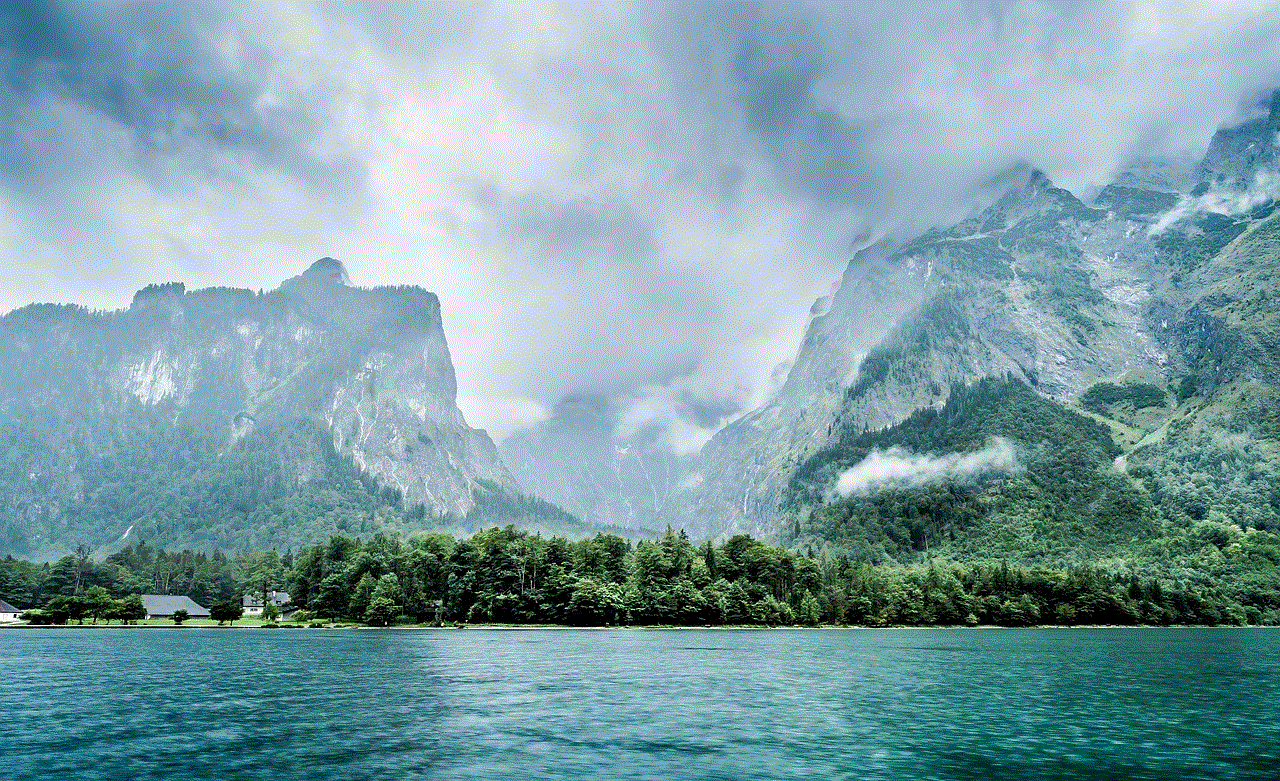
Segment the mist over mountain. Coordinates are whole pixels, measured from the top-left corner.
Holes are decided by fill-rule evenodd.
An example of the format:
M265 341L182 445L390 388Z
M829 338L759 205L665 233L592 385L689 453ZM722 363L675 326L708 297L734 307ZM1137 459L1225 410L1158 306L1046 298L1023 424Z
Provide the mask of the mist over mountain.
M1272 479L1280 462L1280 352L1275 197L1280 100L1272 99L1267 116L1217 132L1187 191L1108 185L1089 205L1030 170L995 203L960 223L908 240L877 258L879 273L917 282L901 286L901 300L914 293L914 304L866 354L818 357L836 375L851 362L858 366L842 383L804 385L832 411L825 427L794 413L781 430L803 426L809 435L772 455L791 482L782 490L775 472L764 479L724 469L721 452L759 431L751 415L725 428L704 450L700 470L719 479L701 481L684 507L716 506L711 532L777 530L813 544L849 538L850 528L886 516L897 529L912 527L916 519L948 519L934 540L920 534L863 554L901 560L932 546L966 557L995 555L1068 561L1113 554L1156 536L1155 516L1186 525L1212 517L1248 528L1280 528L1280 496ZM980 455L992 435L1007 438L1029 462L1028 471L974 488L975 480L953 476L930 481L923 467L934 459ZM906 502L887 514L838 489L885 457L867 445L913 453L921 473L919 480L886 489ZM1067 433L1090 419L1104 424L1116 446L1067 463L1061 452L1083 453ZM1035 419L1034 407L1048 403L1079 420L1038 427L995 422L1012 409L1022 421ZM1035 390L1040 399L994 390L956 392L990 377L1007 377ZM948 410L974 418L967 437L941 436ZM839 328L846 334L873 334L881 320L845 316ZM796 365L821 355L819 326L812 326ZM973 495L928 496L941 485ZM987 397L1005 399L984 412L976 411ZM944 412L940 417L916 420L920 410ZM1075 496L1089 496L1090 506L1075 506ZM1052 496L1063 483L1072 493ZM966 506L973 517L956 520ZM1018 495L1040 498L1019 504Z
M500 443L499 452L525 491L557 504L573 514L596 523L632 529L654 530L659 515L665 511L696 454L679 454L659 439L659 433L652 426L626 435L619 433L624 413L617 404L603 396L570 396L556 405L547 421L514 433Z
M418 287L355 288L341 262L326 257L269 292L158 283L138 292L127 310L98 312L71 305L33 304L0 317L1 546L20 555L51 555L82 543L95 550L140 536L160 544L242 549L296 545L333 533L362 534L522 521L544 529L683 529L695 536L721 538L744 532L798 545L895 562L938 551L1061 563L1117 553L1159 537L1168 524L1229 523L1258 530L1280 527L1279 298L1280 99L1273 97L1214 134L1201 160L1145 154L1096 192L1070 193L1029 163L1014 163L986 177L979 205L939 204L929 213L965 215L956 222L914 234L860 235L839 283L812 305L803 340L762 405L733 419L742 395L718 407L703 390L681 387L682 362L672 360L663 382L609 395L566 396L540 421L494 441L464 420L437 297ZM1074 490L1052 484L1066 475Z
M1202 161L1144 157L1085 202L1024 163L992 177L1001 193L957 223L912 236L884 238L855 253L834 293L815 302L806 335L784 381L766 404L721 428L695 458L677 462L676 488L653 503L651 486L611 478L529 484L590 517L617 507L658 506L657 522L715 538L746 531L816 547L851 545L867 558L908 560L926 547L952 546L966 556L999 555L1068 561L1113 552L1157 535L1156 517L1183 524L1225 519L1247 528L1280 528L1280 498L1272 478L1280 472L1280 308L1277 198L1280 99L1272 98L1255 117L1216 132ZM975 485L974 477L948 473L880 486L915 498L880 514L901 531L913 524L897 516L944 516L943 505L969 507L973 517L892 541L838 530L874 499L838 490L894 460L893 469L964 462L991 449L994 436L1028 468L1015 476L983 477L981 490L963 497L926 496L939 485ZM537 433L517 434L522 464L554 463L575 448L573 462L604 464L627 450L607 416L578 419L557 414ZM905 424L921 411L944 411L957 392L987 377L1016 382L1033 391L1031 397L987 385L977 395L968 439L920 433L938 420ZM1091 509L1052 489L1046 453L1075 446L1087 425L1102 426L1109 444L1092 445L1068 467L1078 490L1103 503ZM1033 419L1046 404L1067 416L1041 431L996 422L993 398ZM1021 504L1005 500L1019 491L1038 498Z

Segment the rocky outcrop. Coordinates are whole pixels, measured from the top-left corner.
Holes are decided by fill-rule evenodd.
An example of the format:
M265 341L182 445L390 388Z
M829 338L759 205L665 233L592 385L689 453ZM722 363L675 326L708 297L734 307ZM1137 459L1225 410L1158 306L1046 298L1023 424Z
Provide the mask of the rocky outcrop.
M886 240L856 253L831 298L815 303L802 346L783 386L767 404L723 428L707 444L659 520L698 535L712 536L735 533L768 534L776 521L774 512L791 469L807 454L824 444L842 407L844 393L854 381L859 363L891 330L898 319L918 305L932 285L934 269L899 252Z
M92 313L78 307L27 306L0 319L0 420L11 443L12 474L6 475L7 508L40 536L75 534L59 516L61 508L95 490L92 463L141 431L148 436L196 437L216 443L222 454L244 446L253 430L299 430L300 422L328 434L334 454L348 458L385 488L397 490L406 506L423 505L423 516L466 515L478 484L514 492L517 488L486 433L468 426L456 404L456 381L435 295L418 287L353 288L343 264L327 257L267 294L227 288L188 291L178 282L140 290L128 311ZM273 457L287 479L305 482L320 471L326 450L306 441L282 446Z
M1239 125L1223 128L1216 132L1204 157L1196 172L1199 181L1214 187L1236 190L1246 190L1253 186L1259 173L1274 174L1280 161L1280 147L1277 142L1277 135L1280 131L1280 90L1271 96L1265 115Z
M1007 173L1012 187L990 206L951 228L935 230L900 245L879 244L854 257L827 311L814 317L786 383L773 401L720 431L703 451L685 493L671 506L684 509L679 522L711 536L740 532L770 534L782 521L778 505L793 469L843 427L881 429L904 420L917 409L944 404L952 383L1011 373L1047 396L1070 401L1102 377L1135 372L1167 378L1176 372L1152 315L1152 298L1169 274L1156 264L1157 250L1148 230L1156 214L1138 207L1122 210L1090 208L1036 170L1019 169ZM1108 197L1141 201L1135 194L1111 192Z

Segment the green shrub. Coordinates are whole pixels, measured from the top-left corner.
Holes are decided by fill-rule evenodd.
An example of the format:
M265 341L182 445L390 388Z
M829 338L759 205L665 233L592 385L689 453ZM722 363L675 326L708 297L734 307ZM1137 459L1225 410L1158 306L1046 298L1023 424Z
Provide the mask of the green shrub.
M1089 388L1081 397L1080 402L1083 407L1099 414L1106 414L1113 407L1120 404L1130 404L1135 411L1142 409L1167 406L1167 398L1164 390L1156 385L1145 383L1123 385L1107 382L1100 382Z

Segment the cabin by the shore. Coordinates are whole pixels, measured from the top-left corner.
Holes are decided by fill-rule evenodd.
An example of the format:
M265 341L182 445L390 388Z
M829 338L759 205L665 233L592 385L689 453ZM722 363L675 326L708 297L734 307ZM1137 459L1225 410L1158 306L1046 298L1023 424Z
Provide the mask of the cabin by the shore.
M185 595L160 595L142 594L141 599L149 619L166 618L172 618L175 612L180 609L185 609L189 618L211 618L210 611Z
M287 618L292 612L290 595L283 591L270 591L268 595L268 602L274 604L281 618ZM242 597L242 605L245 616L261 616L267 603L263 601L261 594L247 594Z
M11 623L19 621L19 615L23 612L6 601L0 599L0 623Z

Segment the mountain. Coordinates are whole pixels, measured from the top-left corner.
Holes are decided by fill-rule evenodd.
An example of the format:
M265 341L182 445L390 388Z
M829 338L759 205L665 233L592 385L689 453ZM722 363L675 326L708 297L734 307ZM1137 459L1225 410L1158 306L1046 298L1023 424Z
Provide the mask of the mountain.
M1227 192L1247 191L1256 185L1259 174L1273 177L1280 166L1280 152L1277 148L1277 134L1280 130L1280 90L1272 95L1265 114L1236 126L1223 128L1216 132L1205 155L1196 172L1198 181L1209 187L1221 188Z
M828 312L812 320L790 376L775 400L720 431L703 451L700 483L687 504L698 518L721 519L722 527L706 529L711 533L766 533L779 527L779 510L791 473L844 427L881 428L902 421L915 410L944 403L952 383L1011 373L1049 396L1069 397L1083 391L1095 378L1134 370L1159 371L1165 354L1150 334L1133 326L1143 318L1150 253L1118 251L1136 240L1124 224L1108 224L1106 211L1089 207L1033 169L1021 168L1005 175L1014 185L991 206L956 225L895 244L885 242L855 255ZM753 459L759 468L735 472L725 461Z
M325 258L268 293L226 288L187 291L181 283L153 285L137 293L127 311L92 312L80 307L37 303L0 317L0 437L5 453L0 472L0 549L24 555L60 555L82 543L91 549L141 537L154 545L211 547L233 550L294 546L333 534L414 528L467 518L481 493L491 508L503 496L518 504L518 488L486 433L469 427L455 404L456 383L436 295L416 287L357 288L337 260Z
M708 443L662 520L704 535L774 534L797 545L834 547L872 559L908 560L931 549L969 558L998 556L1059 563L1122 553L1162 535L1160 524L1235 523L1245 528L1280 529L1280 306L1280 215L1275 214L1280 100L1276 97L1266 116L1217 132L1200 164L1144 160L1086 203L1026 165L1004 172L1005 194L955 225L894 242L884 241L855 255L833 297L819 301L787 382L771 402L725 427ZM981 476L929 469L987 455L994 437L1007 444L1020 472ZM1092 507L1054 488L1049 454L1064 449L1077 454L1068 472ZM838 489L874 467L891 471L894 479L861 484L852 494ZM1059 421L1040 432L1010 425L1008 408L1025 418ZM963 408L969 439L948 428ZM1110 444L1094 436L1100 423ZM946 517L932 527L919 519Z
M677 488L689 458L676 455L658 441L651 430L619 437L620 412L615 402L598 395L571 395L557 404L547 420L509 436L499 444L499 453L524 489L596 524L653 533L657 518Z
M788 510L812 509L795 515L793 525L781 534L793 545L807 549L830 548L862 560L884 563L913 560L917 554L931 552L951 559L1016 561L1050 565L1082 564L1129 552L1133 546L1156 538L1160 518L1151 497L1112 465L1121 452L1105 425L1038 394L1024 382L1010 375L953 386L941 407L925 407L888 429L856 431L847 427L798 467L787 486Z
M767 404L732 423L711 439L682 483L683 489L667 503L670 509L660 520L699 536L715 536L741 532L759 535L771 533L776 526L776 509L789 475L803 456L827 438L842 405L842 393L855 375L861 358L888 336L895 323L919 306L932 283L932 271L927 264L896 263L891 245L884 241L859 252L849 265L836 291L815 303L803 343L784 384Z

